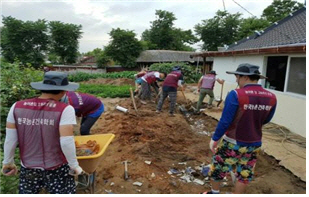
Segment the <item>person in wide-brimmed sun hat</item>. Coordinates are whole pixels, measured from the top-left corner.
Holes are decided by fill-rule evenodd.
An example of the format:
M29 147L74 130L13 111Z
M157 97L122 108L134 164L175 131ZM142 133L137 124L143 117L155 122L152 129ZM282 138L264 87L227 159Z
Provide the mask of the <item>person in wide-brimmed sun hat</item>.
M17 174L17 168L14 162L14 155L17 144L19 144L21 165L20 174L19 193L24 194L34 194L39 193L43 187L49 192L54 194L61 193L63 194L76 193L76 188L74 176L82 173L82 169L77 161L75 143L73 133L73 125L76 124L75 112L73 107L59 101L67 91L75 91L80 84L68 82L67 74L60 72L50 71L44 73L44 80L40 82L33 82L30 84L34 89L41 90L41 96L16 102L11 108L7 118L6 129L6 136L4 146L4 152L2 173L6 176L12 176Z

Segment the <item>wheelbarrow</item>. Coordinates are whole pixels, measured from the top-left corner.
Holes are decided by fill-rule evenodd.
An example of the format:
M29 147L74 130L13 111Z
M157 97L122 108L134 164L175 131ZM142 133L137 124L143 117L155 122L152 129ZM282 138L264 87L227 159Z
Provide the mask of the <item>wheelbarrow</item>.
M81 168L83 169L84 173L84 174L78 176L77 185L77 189L83 190L88 189L89 189L91 194L94 194L95 190L95 184L96 170L103 157L103 155L106 150L108 146L114 138L116 136L113 134L99 134L97 135L91 135L75 136L75 141L79 143L80 144L86 144L88 140L96 140L96 142L100 145L100 149L98 153L94 155L84 156L77 156L77 159Z

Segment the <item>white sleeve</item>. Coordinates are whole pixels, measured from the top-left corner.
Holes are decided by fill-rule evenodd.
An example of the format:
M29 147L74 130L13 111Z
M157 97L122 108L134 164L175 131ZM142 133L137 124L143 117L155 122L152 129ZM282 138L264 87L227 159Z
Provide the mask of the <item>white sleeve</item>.
M15 102L10 109L10 110L7 117L7 122L11 123L15 123L14 113L14 109L16 104Z
M160 78L160 73L159 72L155 72L154 74L156 78Z
M3 164L5 165L14 164L14 160L15 150L18 143L18 138L17 131L16 129L6 128L6 136L4 144L4 155Z
M78 167L79 165L79 164L76 157L76 149L75 145L74 136L61 136L60 139L60 143L62 151L64 154L66 158L71 169L74 169Z
M182 87L182 80L178 80L178 86L181 87Z
M76 124L76 119L75 112L74 108L70 105L68 106L63 110L62 115L60 121L60 125L65 125Z

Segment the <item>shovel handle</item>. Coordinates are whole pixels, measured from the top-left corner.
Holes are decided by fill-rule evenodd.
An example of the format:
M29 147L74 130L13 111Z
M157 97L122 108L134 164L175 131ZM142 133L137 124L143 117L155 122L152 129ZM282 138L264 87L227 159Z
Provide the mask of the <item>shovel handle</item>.
M223 88L224 82L221 87L221 91L220 100L222 100Z

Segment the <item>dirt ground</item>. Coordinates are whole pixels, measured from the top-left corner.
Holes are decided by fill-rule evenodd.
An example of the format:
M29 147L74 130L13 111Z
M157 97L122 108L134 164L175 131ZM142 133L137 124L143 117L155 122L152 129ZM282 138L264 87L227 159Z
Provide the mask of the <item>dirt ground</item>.
M166 100L163 107L163 112L159 114L155 113L156 105L155 103L142 104L137 101L138 114L135 112L130 98L122 99L117 98L113 99L102 99L106 110L96 123L92 129L92 134L114 133L116 137L105 152L102 160L97 169L97 175L95 181L95 193L134 194L134 193L149 194L196 194L210 189L209 182L200 171L200 166L206 165L210 163L212 154L209 150L210 135L215 129L217 124L216 120L204 114L194 115L189 112L184 114L179 110L179 106L185 107L189 110L187 103L182 94L178 91L177 106L175 117L169 117L168 112L169 102ZM277 160L263 152L259 155L255 173L256 175L252 183L247 188L246 193L251 194L302 194L306 193L306 183L302 181L287 170L279 165ZM221 189L222 193L229 193L233 191L233 185L230 177L228 176ZM196 171L191 174L191 181L195 180L199 180L200 184L183 180L185 173L190 171L190 167ZM129 180L124 180L124 165L121 163L127 159L130 163L128 166ZM115 109L116 104L129 109L129 113L124 113ZM128 84L135 84L125 82L125 78L117 81L117 85ZM141 182L142 186L133 185L134 182ZM89 83L96 83L100 80L106 79L96 79ZM78 193L87 193L90 191L85 191L79 190ZM150 164L144 163L151 160Z

